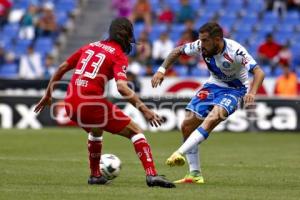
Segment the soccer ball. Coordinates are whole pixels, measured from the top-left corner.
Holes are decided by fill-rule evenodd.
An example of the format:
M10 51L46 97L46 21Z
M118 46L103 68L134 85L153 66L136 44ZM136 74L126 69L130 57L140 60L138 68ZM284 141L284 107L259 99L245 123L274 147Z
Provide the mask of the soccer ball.
M101 156L100 165L100 170L103 176L110 180L114 179L115 178L119 175L121 168L121 161L116 155L110 154L104 154Z

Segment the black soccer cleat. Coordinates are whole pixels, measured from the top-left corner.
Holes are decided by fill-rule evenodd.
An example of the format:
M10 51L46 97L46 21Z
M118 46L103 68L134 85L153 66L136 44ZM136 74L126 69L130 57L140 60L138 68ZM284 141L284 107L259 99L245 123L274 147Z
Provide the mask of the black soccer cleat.
M93 185L104 185L110 182L109 181L109 180L103 176L96 177L92 176L90 176L88 180L88 184Z
M146 178L146 182L149 187L159 186L160 187L168 188L172 188L176 187L173 183L169 181L163 176L158 175L154 176L147 175Z

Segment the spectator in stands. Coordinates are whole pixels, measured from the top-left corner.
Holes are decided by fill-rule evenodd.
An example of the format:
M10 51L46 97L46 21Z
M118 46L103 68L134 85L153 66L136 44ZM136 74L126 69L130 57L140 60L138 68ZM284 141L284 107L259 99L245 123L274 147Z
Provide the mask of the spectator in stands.
M112 7L113 9L116 13L116 17L124 17L128 18L131 15L133 2L132 0L113 0L112 3Z
M280 75L276 81L275 90L275 94L281 97L296 97L298 94L298 90L297 86L298 86L297 74L291 71L289 66L287 65L285 65L281 68L283 68L283 73L281 76Z
M269 65L272 67L272 71L274 71L274 69L276 62L276 58L278 54L281 49L281 45L274 41L273 37L271 33L266 34L266 38L265 42L261 44L258 48L258 56L259 62L263 65Z
M9 13L12 6L12 2L9 0L1 0L0 3L0 30L2 29L7 22Z
M183 23L187 20L196 18L196 13L193 8L190 4L189 0L180 0L180 8L177 14L177 22L182 23Z
M46 3L43 7L42 15L39 20L38 22L37 29L37 36L40 37L40 36L45 37L55 37L57 33L58 29L56 21L56 18L54 14L54 5L51 3Z
M169 36L167 32L163 32L160 36L160 38L154 41L153 46L152 53L152 57L155 65L161 65L164 60L165 60L168 55L172 50L174 47L174 43L169 38Z
M288 10L298 10L300 13L300 0L288 0L287 2L287 6Z
M128 66L127 71L129 71L136 75L140 75L143 67L141 64L142 63L137 62L135 58L131 56L129 56L128 59Z
M40 54L39 54L34 51L34 47L31 45L30 45L27 50L27 54L21 56L20 61L19 77L23 79L35 79L42 78L44 74L44 71L42 65L41 58Z
M279 64L283 66L286 65L290 65L292 61L292 54L291 50L290 50L288 45L283 45L277 56L277 59L276 57L278 64Z
M56 70L56 66L54 61L54 57L51 55L47 55L46 60L45 58L44 73L44 78L49 78L47 79L51 78L53 74L54 74Z
M148 77L146 76L152 77L153 76L153 72L152 67L151 65L146 65L144 77L145 76Z
M130 17L129 18L133 23L141 21L145 23L146 25L146 30L150 32L151 30L152 23L152 19L151 17L152 13L151 6L148 0L137 0L136 4L135 4L132 12Z
M175 18L175 15L171 9L169 5L165 4L164 6L163 4L163 8L158 14L158 20L160 23L164 23L169 24L173 23Z
M152 50L151 49L151 45L148 37L148 33L145 31L141 33L137 43L139 44L136 47L136 57L137 61L144 65L148 64L150 62Z
M287 4L286 0L274 0L273 5L273 12L274 12L278 14L278 16L283 17L286 15L287 9Z
M194 25L194 21L193 19L189 19L184 22L185 28L186 31L190 31L192 35L192 40L194 41L198 39L199 38L199 34L197 30L196 30L194 26L195 24Z
M15 55L13 52L9 52L5 54L5 58L4 63L2 66L0 66L1 75L5 76L3 77L7 77L16 78L17 76L17 70L18 68Z
M179 64L184 66L188 68L188 74L190 75L192 73L192 69L197 65L197 57L193 56L183 55L181 55L178 60ZM193 42L193 37L191 31L184 31L180 39L177 44L177 46L179 46L183 45L187 43Z
M128 82L129 89L130 88L136 92L136 93L140 93L141 89L141 85L139 79L138 81L137 75L129 71L126 73Z
M26 39L30 40L34 39L35 35L35 28L38 18L38 8L36 5L32 4L31 4L26 12L23 16L20 21L20 28L19 37L22 39Z

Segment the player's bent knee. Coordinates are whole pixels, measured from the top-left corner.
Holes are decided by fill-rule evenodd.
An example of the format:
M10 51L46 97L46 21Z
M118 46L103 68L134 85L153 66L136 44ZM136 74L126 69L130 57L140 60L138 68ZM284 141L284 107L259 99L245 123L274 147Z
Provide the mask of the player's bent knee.
M131 121L128 125L127 127L131 132L136 134L144 132L142 130L135 122Z
M125 137L126 137L130 139L131 138L135 135L143 132L141 128L135 123L132 120L122 131L117 134Z
M90 134L94 137L101 137L103 134L103 130L99 128L92 128L90 132L88 133Z

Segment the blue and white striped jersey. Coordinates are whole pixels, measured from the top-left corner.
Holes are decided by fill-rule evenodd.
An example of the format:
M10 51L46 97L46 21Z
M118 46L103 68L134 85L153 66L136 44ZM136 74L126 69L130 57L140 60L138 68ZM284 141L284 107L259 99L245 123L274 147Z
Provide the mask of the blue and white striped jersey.
M223 51L217 55L215 55L212 57L205 57L203 56L208 68L210 72L210 77L207 82L208 83L217 85L223 87L246 89L249 87L248 72L252 72L252 71L257 65L256 61L253 58L242 45L235 41L230 39L224 38L225 44ZM201 40L196 40L195 42L189 43L184 45L183 52L188 55L197 55L201 54Z

